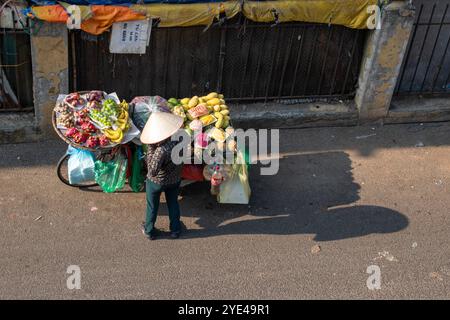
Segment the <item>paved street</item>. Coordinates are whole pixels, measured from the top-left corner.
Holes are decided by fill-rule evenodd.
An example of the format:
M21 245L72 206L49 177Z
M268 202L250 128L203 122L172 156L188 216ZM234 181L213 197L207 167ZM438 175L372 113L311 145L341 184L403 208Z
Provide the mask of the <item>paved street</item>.
M144 216L144 194L126 191L115 194L105 194L94 188L88 191L66 187L56 178L55 165L67 146L58 140L32 144L0 145L0 298L36 298L79 299L88 298L151 299L170 298L186 299L234 298L238 299L387 298L450 298L450 123L436 123L370 127L298 129L281 131L281 156L279 173L275 176L260 176L258 166L251 169L252 200L250 206L217 204L209 192L208 185L192 185L184 188L182 194L183 222L187 229L180 240L160 239L151 243L140 234L139 225ZM68 265L78 265L81 269L81 290L68 290L66 286ZM369 290L366 285L367 269L371 264L381 268L381 290ZM164 230L168 228L167 208L162 206L158 227Z

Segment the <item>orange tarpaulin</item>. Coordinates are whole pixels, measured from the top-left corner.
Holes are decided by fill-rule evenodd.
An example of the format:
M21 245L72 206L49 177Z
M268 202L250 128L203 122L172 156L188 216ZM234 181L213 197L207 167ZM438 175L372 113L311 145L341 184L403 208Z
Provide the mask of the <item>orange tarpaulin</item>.
M86 32L96 35L100 34L109 29L114 22L118 22L136 20L141 20L146 19L145 15L137 12L126 6L115 6L93 5L91 6L79 6L82 10L82 17L87 16L87 18L81 21L81 29ZM31 15L41 20L52 22L59 22L66 23L69 16L65 9L69 5L62 3L64 6L60 5L38 6L33 6L31 9Z
M82 22L81 29L89 33L97 35L102 33L110 28L114 22L120 22L134 20L141 20L146 19L145 15L137 13L129 8L122 6L112 6L94 5L90 7L93 14L92 17Z
M47 21L50 22L59 22L66 23L66 22L68 18L68 14L65 10L61 5L49 5L47 6L33 6L31 9L32 18L34 16L41 20Z

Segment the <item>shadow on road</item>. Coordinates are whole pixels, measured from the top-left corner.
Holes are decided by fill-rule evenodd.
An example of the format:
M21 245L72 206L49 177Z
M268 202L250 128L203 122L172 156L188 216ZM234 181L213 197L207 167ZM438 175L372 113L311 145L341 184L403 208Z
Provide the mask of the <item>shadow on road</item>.
M183 198L182 202L183 216L195 217L200 230L187 230L185 237L196 238L234 234L275 234L279 235L308 234L315 235L314 241L327 241L359 237L371 234L397 232L407 227L408 221L406 216L393 210L376 206L360 206L354 203L359 200L360 186L354 182L350 157L345 152L325 152L313 154L286 157L280 160L280 170L276 176L260 176L258 166L251 168L251 177L252 197L250 206L217 204L209 194L209 184L193 185L185 187L182 192Z

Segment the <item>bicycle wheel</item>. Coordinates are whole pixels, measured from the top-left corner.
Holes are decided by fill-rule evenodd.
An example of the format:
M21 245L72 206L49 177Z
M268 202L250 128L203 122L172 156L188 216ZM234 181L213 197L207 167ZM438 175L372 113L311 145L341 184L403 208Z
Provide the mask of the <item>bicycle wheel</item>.
M89 181L83 184L71 184L68 177L68 160L70 156L69 154L65 154L58 162L57 167L57 175L61 182L62 182L67 185L72 187L83 188L98 186L98 184L97 183L93 181Z

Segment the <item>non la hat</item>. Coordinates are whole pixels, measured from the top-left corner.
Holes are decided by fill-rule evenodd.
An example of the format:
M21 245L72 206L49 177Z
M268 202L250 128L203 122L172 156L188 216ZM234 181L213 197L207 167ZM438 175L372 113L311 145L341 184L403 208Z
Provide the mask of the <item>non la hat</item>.
M147 144L152 144L157 143L166 139L173 135L180 128L184 121L182 117L166 112L153 112L149 118L141 134L140 138L142 143Z

